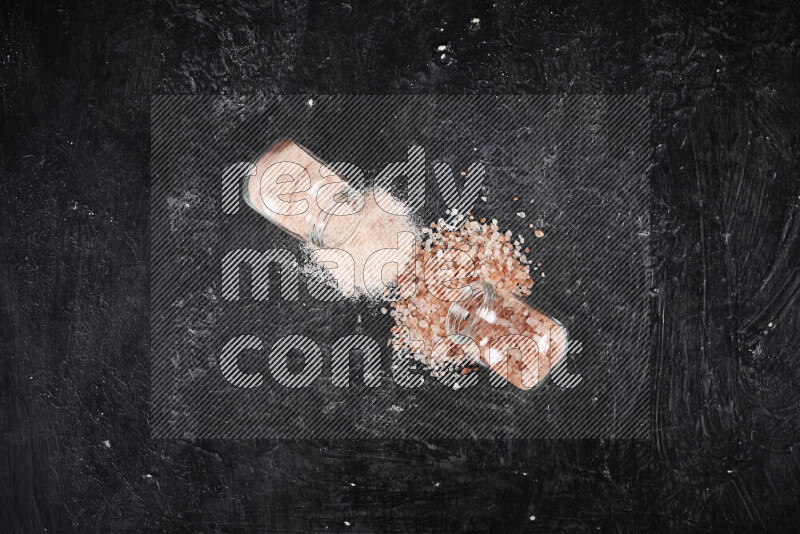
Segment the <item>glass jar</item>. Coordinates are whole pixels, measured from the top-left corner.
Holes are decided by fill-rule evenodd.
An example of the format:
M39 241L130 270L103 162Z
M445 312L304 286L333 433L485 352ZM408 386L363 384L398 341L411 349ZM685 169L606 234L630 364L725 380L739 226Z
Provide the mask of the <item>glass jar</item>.
M542 382L555 366L563 360L567 345L567 329L558 321L533 308L521 299L510 294L498 293L491 284L481 282L475 282L464 288L463 298L450 304L445 322L446 332L449 338L480 366L491 370L494 376L493 383L497 384L499 378L521 389L528 390Z
M244 178L242 184L242 196L249 206L283 230L296 238L310 243L319 248L332 248L344 242L352 236L361 221L364 211L364 194L330 171L311 152L289 139L284 139L274 144L257 159L254 173Z

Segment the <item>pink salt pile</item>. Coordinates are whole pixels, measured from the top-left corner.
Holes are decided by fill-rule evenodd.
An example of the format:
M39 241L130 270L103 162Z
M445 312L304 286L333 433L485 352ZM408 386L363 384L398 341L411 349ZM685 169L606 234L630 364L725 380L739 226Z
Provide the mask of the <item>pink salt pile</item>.
M511 231L501 232L495 219L488 224L485 219L476 220L470 216L449 226L442 219L422 230L424 240L416 247L416 291L411 298L392 303L390 314L394 319L393 336L388 343L398 350L409 348L408 339L425 342L423 352L415 353L415 358L430 366L432 374L438 376L455 371L466 373L476 369L474 361L468 360L454 343L450 350L437 351L437 356L432 358L432 348L442 339L447 338L445 321L451 302L447 300L448 288L460 288L469 283L480 281L490 283L498 292L509 293L522 297L528 295L534 283L530 276L530 262L526 255L531 249L524 247L524 239L521 235L515 240ZM456 251L464 251L472 261L464 261L466 257Z

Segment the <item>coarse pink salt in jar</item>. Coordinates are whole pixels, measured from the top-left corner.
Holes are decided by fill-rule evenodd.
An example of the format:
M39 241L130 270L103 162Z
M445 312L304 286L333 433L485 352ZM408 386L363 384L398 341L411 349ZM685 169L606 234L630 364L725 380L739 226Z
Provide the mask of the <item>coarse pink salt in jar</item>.
M544 314L513 295L496 292L492 285L482 282L475 282L463 288L463 297L449 306L445 322L446 333L453 342L461 347L465 354L481 366L490 369L494 375L493 380L495 384L501 383L497 377L521 389L528 390L540 383L562 360L567 348L567 329L558 321Z

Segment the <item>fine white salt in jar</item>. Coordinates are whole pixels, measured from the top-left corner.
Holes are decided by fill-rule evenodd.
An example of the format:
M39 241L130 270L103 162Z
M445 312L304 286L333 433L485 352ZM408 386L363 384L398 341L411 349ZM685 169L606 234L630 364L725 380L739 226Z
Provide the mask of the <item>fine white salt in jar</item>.
M242 181L242 196L248 205L281 229L311 246L307 248L315 264L336 265L325 270L342 294L349 296L354 292L372 299L389 300L405 296L414 289L414 284L400 284L401 278L406 281L409 268L413 274L414 247L417 231L403 204L385 191L372 189L358 190L324 164L309 151L290 139L283 139L273 145L257 159L254 172Z
M336 247L350 238L360 223L364 213L364 200L362 192L356 189L326 167L308 151L290 139L284 139L274 144L257 159L254 173L245 177L242 183L242 195L246 203L260 214L291 235L320 248Z

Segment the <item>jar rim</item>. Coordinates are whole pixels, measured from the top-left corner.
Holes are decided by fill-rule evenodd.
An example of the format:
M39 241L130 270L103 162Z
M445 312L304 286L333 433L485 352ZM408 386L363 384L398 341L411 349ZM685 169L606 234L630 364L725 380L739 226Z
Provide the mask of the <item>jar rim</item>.
M312 244L320 248L330 248L335 247L345 242L352 236L359 225L364 215L365 205L363 193L346 182L338 182L342 184L342 188L329 198L333 198L340 195L346 195L347 200L343 202L334 200L334 205L329 211L324 209L320 206L320 211L312 226L309 236ZM349 231L345 232L343 236L335 241L330 241L326 236L326 231L330 222L334 220L334 217L353 217ZM355 213L345 214L336 214L344 205L348 205L355 209ZM337 182L331 182L323 185L331 185ZM318 202L317 195L313 195Z
M460 345L471 339L477 329L477 325L481 315L488 311L495 299L495 290L491 284L484 282L473 282L463 288L460 294L465 296L453 302L448 309L445 321L445 327L447 335L455 344ZM467 306L475 307L471 311Z

